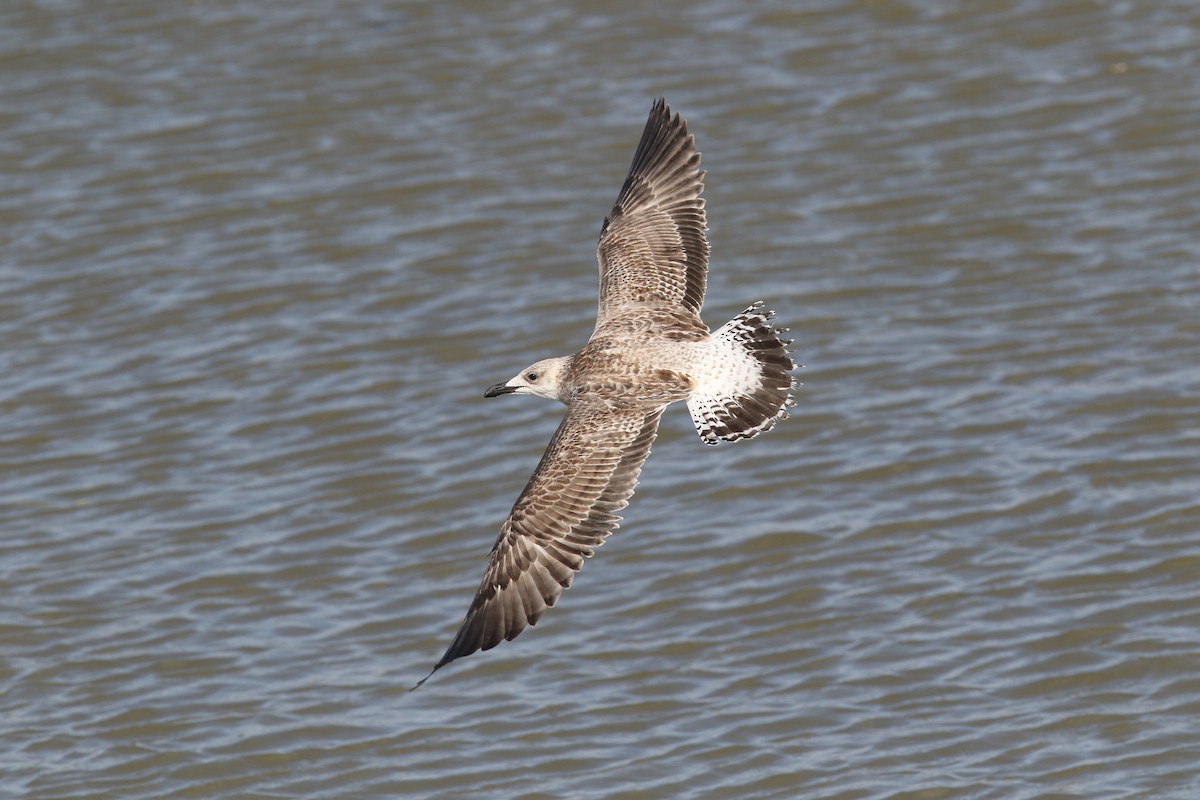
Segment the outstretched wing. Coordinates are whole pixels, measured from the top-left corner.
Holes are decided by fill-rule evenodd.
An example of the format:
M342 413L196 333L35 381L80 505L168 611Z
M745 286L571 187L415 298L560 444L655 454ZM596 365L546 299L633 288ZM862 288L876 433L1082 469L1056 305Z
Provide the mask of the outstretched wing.
M698 316L705 293L709 248L705 233L707 228L702 192L704 173L699 171L700 155L683 119L677 114L673 116L662 97L653 106L625 182L613 209L605 220L598 243L600 290L597 328L631 304L655 303L682 307Z
M535 472L512 509L493 548L485 576L454 640L433 671L458 658L493 647L503 640L512 640L528 625L534 625L570 584L586 558L615 529L620 518L615 513L626 506L655 437L663 408L648 413L631 401L611 407L601 398L584 396L572 402Z

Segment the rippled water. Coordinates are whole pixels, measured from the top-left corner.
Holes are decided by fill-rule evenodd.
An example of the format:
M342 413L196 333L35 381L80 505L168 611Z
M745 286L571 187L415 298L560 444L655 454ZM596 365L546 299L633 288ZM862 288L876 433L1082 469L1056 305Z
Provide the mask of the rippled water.
M653 4L314 4L13 2L0 7L0 530L0 795L19 797L1195 798L1200 790L1200 447L1200 16L1191 2L735 4L721 0L670 13ZM538 357L573 350L592 330L595 236L620 184L651 100L661 93L688 118L705 155L714 255L706 317L714 327L762 297L795 329L805 385L792 421L748 444L703 448L681 408L670 412L625 522L542 624L513 643L460 661L408 695L449 642L481 574L488 547L556 424L561 408L526 398L483 401L481 390Z

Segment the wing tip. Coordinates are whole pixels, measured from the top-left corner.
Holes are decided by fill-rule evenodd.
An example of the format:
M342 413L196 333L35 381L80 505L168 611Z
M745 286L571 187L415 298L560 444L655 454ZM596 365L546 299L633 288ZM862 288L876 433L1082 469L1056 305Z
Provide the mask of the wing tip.
M418 689L428 681L437 671L442 666L441 662L433 667L429 673L408 690L409 693L416 691Z
M665 95L659 95L657 99L652 103L651 112L651 117L657 117L664 121L671 123L681 122L686 127L686 120L682 119L678 112L672 113L671 109L666 100Z

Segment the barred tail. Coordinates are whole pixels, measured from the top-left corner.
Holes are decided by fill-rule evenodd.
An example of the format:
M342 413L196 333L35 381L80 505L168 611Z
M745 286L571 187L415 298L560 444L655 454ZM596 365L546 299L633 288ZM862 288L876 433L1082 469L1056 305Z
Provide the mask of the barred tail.
M721 364L709 374L701 377L696 390L688 401L689 411L699 434L706 444L715 445L721 440L732 441L750 438L773 427L777 420L788 417L786 408L794 405L789 394L796 384L789 373L796 367L786 347L792 342L779 337L780 332L771 323L774 312L761 312L762 302L757 302L710 336Z

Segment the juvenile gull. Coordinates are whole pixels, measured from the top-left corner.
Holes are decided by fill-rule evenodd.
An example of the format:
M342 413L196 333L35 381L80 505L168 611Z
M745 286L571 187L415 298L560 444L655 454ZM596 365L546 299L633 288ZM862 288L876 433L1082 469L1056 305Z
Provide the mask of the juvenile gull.
M617 202L602 226L598 247L600 284L597 323L588 343L574 355L539 360L508 381L491 386L483 395L528 394L564 402L568 409L539 464L509 514L492 549L485 575L453 642L429 675L456 659L513 639L554 605L589 556L619 524L617 513L627 505L667 404L685 399L700 437L707 444L751 438L787 416L795 365L760 301L711 334L699 315L704 296L709 253L700 156L684 121L660 98L653 106Z

